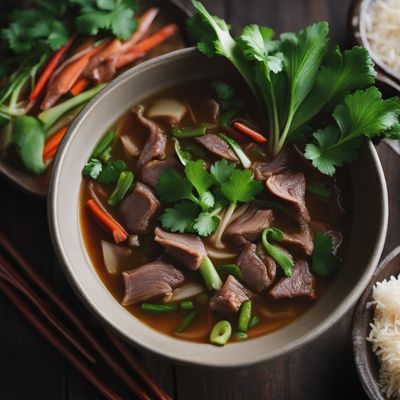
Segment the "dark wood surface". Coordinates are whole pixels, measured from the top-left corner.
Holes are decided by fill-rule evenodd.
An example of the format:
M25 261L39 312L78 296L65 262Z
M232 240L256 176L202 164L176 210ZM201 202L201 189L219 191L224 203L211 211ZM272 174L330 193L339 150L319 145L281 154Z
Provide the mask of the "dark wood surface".
M142 359L163 386L176 399L194 400L199 399L242 399L297 399L365 399L354 367L350 336L351 311L328 332L313 343L285 357L266 364L233 372L215 372L176 366L148 355L140 355ZM63 358L44 341L21 317L11 304L0 295L0 400L81 400L101 399L99 395L65 362ZM330 22L332 44L347 45L347 27L346 18L350 0L209 0L204 2L214 13L228 19L236 32L244 25L252 22L271 26L278 32L299 29L307 24L324 19ZM67 286L51 246L47 225L45 202L28 196L20 192L0 178L0 226L19 247L43 275L47 277L64 296L79 309L79 304L71 289ZM391 206L389 228L384 254L399 243L397 232L400 221L400 181L398 177L399 159L387 145L380 144L379 152L387 178Z

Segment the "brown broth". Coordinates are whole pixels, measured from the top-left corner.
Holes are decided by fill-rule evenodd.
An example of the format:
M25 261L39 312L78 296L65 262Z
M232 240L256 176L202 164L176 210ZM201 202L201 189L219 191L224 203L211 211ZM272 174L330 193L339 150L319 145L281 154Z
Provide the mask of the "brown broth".
M154 315L140 310L139 304L125 307L137 318L153 328L166 334L184 339L203 343L207 342L211 328L218 321L227 317L210 311L208 306L197 306L199 314L196 319L184 333L177 335L174 331L181 321L184 314L180 311ZM101 229L88 214L85 208L85 201L90 197L87 182L83 179L81 187L80 216L84 241L91 260L100 278L119 303L122 299L124 290L121 274L110 275L106 270L103 259L101 245L101 240L112 241L109 234ZM263 294L253 297L253 313L261 318L261 323L248 332L248 337L253 338L274 331L288 324L306 312L315 302L307 299L281 300L277 301L269 299ZM168 97L177 99L190 104L197 115L201 115L202 102L206 99L213 97L213 91L210 86L210 81L187 82L188 83L168 89L145 101L142 105L147 106L156 98ZM331 229L340 230L346 236L349 227L345 227L342 223L329 215L325 203L307 194L306 201L312 221L316 221L327 225ZM113 128L119 134L129 135L141 149L144 145L147 135L146 131L137 121L132 112L127 112ZM128 262L121 267L120 271L130 270L155 259L160 255L160 249L152 241L152 236L145 239L147 246L147 252L142 246L132 252ZM260 119L256 112L257 108L247 92L240 86L233 84L240 97L245 99L249 112L242 113L241 117L245 117L261 126ZM125 160L129 168L135 172L136 157L128 160L119 140L113 147L112 154L113 158ZM317 279L316 292L318 299L326 291L330 284L330 280ZM200 274L181 269L188 280L201 282ZM278 216L274 226L286 228L291 225L285 218ZM235 262L235 259L213 260L210 256L215 265ZM117 208L106 207L116 219L120 220ZM339 176L339 186L347 189L347 183L344 176ZM184 126L193 125L186 116L179 125ZM232 316L231 321L234 331L236 330L237 316ZM236 249L227 246L227 251L238 253ZM318 224L310 227L314 233L318 228ZM113 188L106 190L107 197Z

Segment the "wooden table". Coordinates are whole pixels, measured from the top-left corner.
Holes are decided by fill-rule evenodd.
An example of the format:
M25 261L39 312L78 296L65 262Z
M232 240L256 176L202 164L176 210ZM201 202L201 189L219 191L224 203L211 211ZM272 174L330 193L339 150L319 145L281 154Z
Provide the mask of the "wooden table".
M263 365L234 372L215 372L176 366L148 355L140 355L162 385L177 399L197 400L254 399L308 399L365 399L354 368L350 334L351 311L340 321L322 337L305 347L285 357ZM0 400L59 400L100 399L97 394L56 351L47 344L21 317L11 304L0 295ZM327 19L331 26L331 42L347 46L346 16L350 0L209 0L204 2L214 13L229 20L236 31L250 22L271 26L278 32L297 30L310 23ZM77 309L81 307L76 297L66 283L51 246L47 225L45 201L32 198L22 193L4 181L0 179L0 226L31 261ZM400 222L400 180L397 176L398 162L397 156L384 144L380 144L379 151L387 178L391 203L389 229L385 250L385 254L397 244L396 230Z

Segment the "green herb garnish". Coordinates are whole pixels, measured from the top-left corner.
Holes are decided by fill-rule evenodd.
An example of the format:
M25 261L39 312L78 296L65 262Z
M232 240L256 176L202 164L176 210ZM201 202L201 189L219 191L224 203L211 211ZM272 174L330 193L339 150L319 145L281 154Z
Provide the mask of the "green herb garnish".
M311 259L311 268L314 273L319 276L326 278L331 276L335 274L341 265L341 260L336 254L334 247L332 238L330 235L317 232L314 239L314 250Z

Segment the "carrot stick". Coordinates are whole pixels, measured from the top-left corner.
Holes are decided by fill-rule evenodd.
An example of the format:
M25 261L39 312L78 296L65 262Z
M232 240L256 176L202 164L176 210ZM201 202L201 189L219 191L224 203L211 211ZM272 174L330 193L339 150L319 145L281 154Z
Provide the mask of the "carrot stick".
M47 161L53 158L56 152L61 141L68 129L68 127L64 127L61 129L50 138L46 143L43 150L43 161Z
M92 215L96 218L96 220L100 223L112 233L114 239L117 244L126 240L128 236L128 234L124 228L116 221L109 215L104 212L96 203L93 199L89 199L86 203L87 206Z
M251 138L255 141L261 143L267 142L267 138L266 138L261 134L249 127L240 122L234 122L233 124L234 128L235 128L245 134Z
M134 61L140 58L148 51L157 46L168 39L172 36L177 32L178 28L176 24L168 24L152 35L138 43L130 47L125 53L121 54L116 63L116 69L121 68Z
M79 94L85 89L89 82L87 79L81 78L74 84L70 90L70 92L73 96L77 96Z
M76 34L70 38L60 49L56 51L49 61L39 79L38 80L29 97L30 100L33 101L38 97L44 88L49 79L57 67L61 59L66 52L71 46L77 35Z

